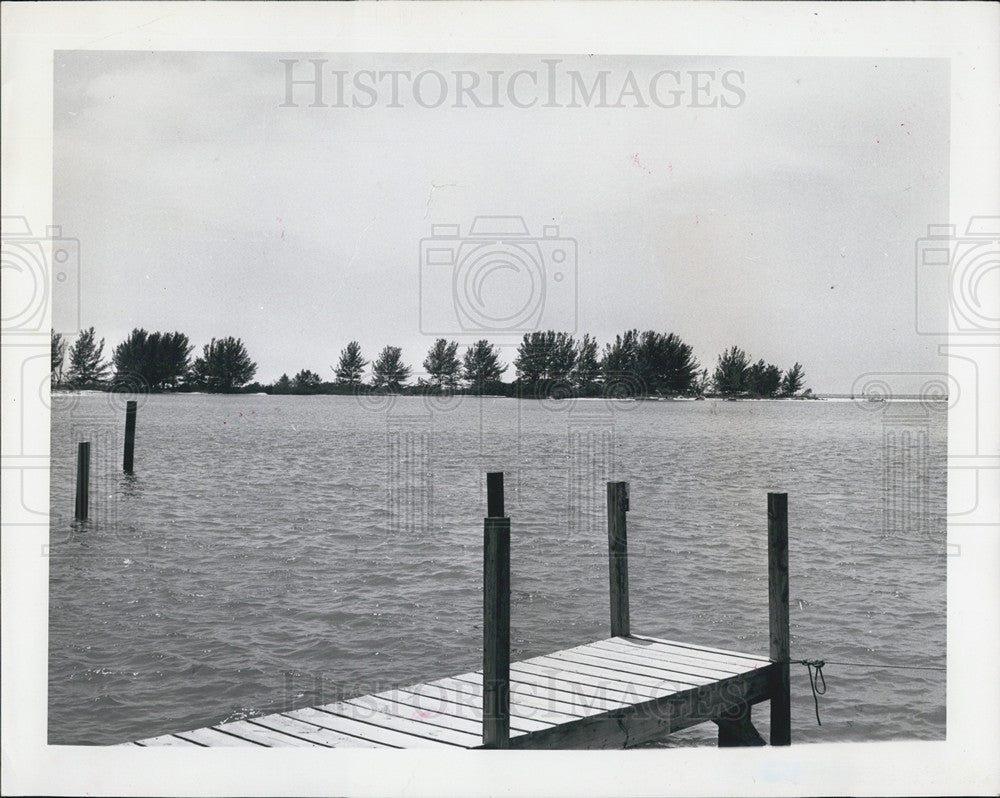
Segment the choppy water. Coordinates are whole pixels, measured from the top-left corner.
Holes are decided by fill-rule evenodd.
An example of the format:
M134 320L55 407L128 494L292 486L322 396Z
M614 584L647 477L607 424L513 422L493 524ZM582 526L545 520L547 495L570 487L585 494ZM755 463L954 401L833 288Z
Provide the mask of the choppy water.
M363 407L352 397L153 395L139 405L135 476L120 474L124 409L105 395L62 396L53 400L49 637L49 739L52 744L115 743L475 670L481 663L481 556L485 470L506 471L506 510L512 519L512 655L521 659L608 636L604 482L611 478L631 481L629 528L632 629L638 632L767 655L766 491L789 492L792 657L856 662L945 665L945 406L816 402L539 402L464 398L443 406L406 396L385 407ZM819 700L823 726L817 728L806 670L792 665L792 717L794 742L944 738L945 673L827 665L828 694ZM92 440L91 520L73 522L76 440ZM715 744L710 723L674 737L668 745ZM766 734L767 709L757 709L755 723Z

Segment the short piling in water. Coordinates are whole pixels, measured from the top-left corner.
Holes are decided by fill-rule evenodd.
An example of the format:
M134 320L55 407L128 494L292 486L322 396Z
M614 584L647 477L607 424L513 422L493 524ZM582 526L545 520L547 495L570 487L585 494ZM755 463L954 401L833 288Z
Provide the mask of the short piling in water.
M126 418L123 463L123 471L126 473L133 473L134 452L137 406L137 401L129 400L126 407Z
M483 746L490 748L509 748L510 729L510 518L503 516L503 473L496 472L487 474L488 502L488 516L484 520L484 627L483 672Z
M628 570L627 551L626 514L629 508L629 486L627 482L607 482L608 537L609 557L611 632L612 637L626 637L630 636Z
M75 516L76 520L88 520L89 490L90 450L90 442L81 441L78 445L77 476L76 491Z
M787 493L768 493L768 562L770 658L776 665L770 705L770 745L790 745L790 651Z

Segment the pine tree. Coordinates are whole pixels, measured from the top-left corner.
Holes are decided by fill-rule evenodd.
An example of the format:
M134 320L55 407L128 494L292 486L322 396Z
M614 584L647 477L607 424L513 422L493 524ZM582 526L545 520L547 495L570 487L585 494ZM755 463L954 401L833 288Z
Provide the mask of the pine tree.
M194 382L209 391L222 393L233 392L251 380L256 372L257 366L250 358L245 346L240 339L229 337L218 340L214 338L204 346L202 356L196 359L192 367L192 374Z
M313 393L318 390L322 382L320 376L308 369L299 372L294 378L293 384L295 391L305 393Z
M575 342L571 334L549 330L544 332L536 332L524 335L518 348L515 364L519 380L527 389L529 393L536 395L549 394L557 386L564 386L569 383L575 366L577 353Z
M116 371L116 379L130 381L138 378L151 390L173 387L187 376L190 369L190 353L193 348L185 334L179 332L167 333L149 333L143 329L134 329L127 339L119 344L113 352L113 361Z
M734 395L747 391L748 375L750 364L749 358L745 351L734 345L719 356L713 379L717 391L724 395Z
M652 331L645 331L639 336L636 351L636 371L646 391L671 394L689 393L695 390L696 378L699 365L693 356L693 348L685 343L674 333L665 334Z
M573 380L577 387L585 391L593 386L601 376L601 368L598 356L598 348L597 341L586 333L577 345L576 361L573 373Z
M437 387L443 387L454 388L457 384L460 374L461 364L457 355L458 345L457 341L448 342L445 338L439 338L432 346L423 362L423 366L431 378L430 384Z
M803 386L805 374L802 366L797 361L792 367L785 372L781 382L781 394L785 396L793 396L799 392Z
M287 374L283 373L279 379L273 384L272 393L277 394L289 394L291 391L291 381Z
M503 374L508 368L507 364L501 362L499 349L490 344L487 340L481 339L468 348L464 354L462 375L472 390L478 393L482 393L490 389L489 385L499 383Z
M606 345L602 365L602 370L605 381L610 382L618 380L638 380L638 363L637 359L638 345L638 331L633 329L622 334L616 335L615 341Z
M385 346L373 365L373 387L395 391L402 388L409 379L412 370L402 362L401 347Z
M106 378L109 366L103 359L104 338L99 343L95 343L96 335L94 326L81 333L69 351L69 368L68 372L69 382L76 387L90 386L97 385Z
M60 334L51 330L51 380L53 385L57 386L61 384L63 376L63 370L67 344L65 338Z
M709 390L711 382L709 376L708 368L703 368L698 375L695 386L695 392L698 396L702 396Z
M782 379L782 373L779 368L760 359L748 368L746 376L746 390L753 395L760 397L771 397L779 391Z
M359 385L365 368L369 363L361 355L360 344L356 341L351 341L341 353L338 365L334 370L337 383L348 385Z

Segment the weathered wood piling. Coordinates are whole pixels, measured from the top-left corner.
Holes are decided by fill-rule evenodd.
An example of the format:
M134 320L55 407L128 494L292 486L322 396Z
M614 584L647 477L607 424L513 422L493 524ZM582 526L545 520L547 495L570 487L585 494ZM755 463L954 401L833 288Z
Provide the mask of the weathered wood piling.
M488 515L484 520L484 582L483 713L483 746L490 748L509 748L510 729L510 519L504 516L503 477L502 471L487 474Z
M126 407L126 416L124 446L123 463L123 471L129 474L133 473L135 435L136 429L137 401L133 400L128 400Z
M770 658L775 664L770 707L771 733L771 745L789 745L791 732L790 725L790 638L789 615L788 542L787 493L768 493L768 565Z
M90 461L90 441L82 441L78 443L77 473L75 507L75 519L80 520L87 520L89 508L89 483Z
M612 637L628 637L630 633L626 514L629 508L629 487L627 482L607 482L607 506L608 524L611 632Z

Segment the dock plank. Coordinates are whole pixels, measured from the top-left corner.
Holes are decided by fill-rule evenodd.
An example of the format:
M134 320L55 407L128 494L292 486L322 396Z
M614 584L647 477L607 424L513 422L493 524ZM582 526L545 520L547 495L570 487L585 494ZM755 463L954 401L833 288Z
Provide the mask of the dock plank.
M739 662L751 662L750 668L756 663L766 665L771 663L767 657L742 653L723 649L713 648L692 644L652 637L644 635L633 635L628 638L609 638L616 641L624 641L637 644L643 641L665 649L679 649L687 651L696 652L701 656L714 656L722 660L729 660Z
M167 734L151 738L147 738L137 742L144 747L206 747L201 743L197 743L173 734Z
M603 711L627 706L627 701L587 694L574 685L558 681L554 682L550 679L544 684L534 681L536 675L520 672L516 674L515 691L520 700L531 706L535 706L537 701L547 702L543 706L552 708L555 712L577 716L587 716L597 711Z
M467 679L453 676L425 684L405 688L406 691L431 701L435 701L437 696L442 696L445 700L457 703L469 708L464 712L476 714L468 716L482 718L483 700L482 675L471 674ZM511 728L517 728L522 731L535 731L540 727L544 728L565 721L564 717L555 718L550 722L545 722L534 715L531 709L516 704L511 707Z
M589 714L584 706L555 698L543 688L529 691L521 684L517 682L511 682L511 713L516 713L519 718L525 717L537 721L543 721L548 726L564 723ZM481 686L479 692L481 701ZM563 700L569 696L562 696Z
M747 671L746 663L734 664L728 662L680 652L651 650L650 648L622 643L615 639L608 639L590 644L583 648L595 652L603 652L613 657L620 657L624 661L638 664L649 663L675 663L679 665L693 665L701 669L716 671L719 679Z
M567 682L551 675L531 672L531 666L521 667L519 663L516 672L512 671L511 691L528 707L537 707L562 716L560 722L565 722L567 716L578 717L590 715L594 709L604 710L626 706L628 702L624 700L603 698L594 690Z
M321 708L305 708L284 714L331 730L358 737L390 747L403 748L453 748L461 746L420 735L416 735L394 729L328 712Z
M294 735L272 729L257 722L257 719L249 719L220 724L213 728L268 747L323 747L320 743L307 740Z
M464 704L448 700L440 696L415 695L400 689L396 689L376 694L372 697L399 704L400 712L413 719L433 724L446 726L478 736L482 731L482 722L481 701L478 707L474 704Z
M670 689L674 691L686 690L694 686L692 683L675 679L648 677L638 674L625 673L601 666L577 662L571 659L550 656L534 658L528 662L532 664L556 669L570 674L591 676L600 680L604 683L617 684L629 689L636 687L644 687L656 689Z
M621 674L628 680L633 677L646 677L657 682L668 681L690 687L719 680L720 675L677 670L666 666L656 668L634 664L588 652L558 652L549 656L554 659L579 664L590 665Z
M463 691L438 687L431 693L420 694L398 689L380 695L390 700L394 700L418 712L446 715L461 721L457 727L481 735L482 723L482 697ZM512 706L511 725L511 735L517 735L546 728L556 723L547 723L517 715Z
M579 696L583 704L592 701L613 701L625 706L663 694L676 691L666 688L656 690L643 685L629 685L616 681L611 681L586 674L572 672L563 667L553 667L525 661L512 666L512 671L540 686L548 686L560 692Z
M559 724L579 716L577 709L571 703L554 701L538 695L536 691L532 691L517 681L511 681L511 709L512 717L516 717L519 723L540 723L546 727ZM481 675L477 675L474 681L456 680L464 683L462 689L470 691L476 701L482 702L482 692Z
M546 690L540 685L536 685L531 678L522 679L516 672L519 663L513 663L511 681L512 713L522 719L545 720L550 718L541 716L540 711L547 711L552 716L550 725L564 722L569 718L578 717L578 697L571 693L564 695ZM471 694L481 702L482 696L482 672L474 672L432 682L427 686L445 686ZM543 698L548 703L539 703L535 697Z
M371 695L367 695L345 701L325 708L329 712L378 725L387 728L427 737L460 746L469 747L479 744L480 735L459 729L456 725L443 725L428 718L415 718L407 712L406 706ZM446 720L448 716L440 716L438 720Z
M583 714L591 714L589 710L594 708L604 710L627 706L629 701L624 694L620 694L616 691L602 693L599 689L565 680L565 675L553 674L550 669L532 665L522 665L518 662L513 684L527 695L542 697L558 708L563 704L567 704L571 707L567 711L578 715L581 708L588 711Z
M374 748L385 747L374 742L333 731L280 713L254 718L254 723L276 731L288 734L329 747L362 748Z
M210 727L178 733L176 736L207 746L216 747L259 747L263 744L225 733Z

